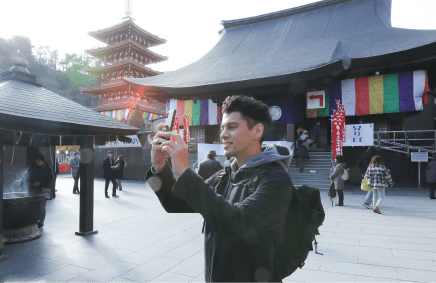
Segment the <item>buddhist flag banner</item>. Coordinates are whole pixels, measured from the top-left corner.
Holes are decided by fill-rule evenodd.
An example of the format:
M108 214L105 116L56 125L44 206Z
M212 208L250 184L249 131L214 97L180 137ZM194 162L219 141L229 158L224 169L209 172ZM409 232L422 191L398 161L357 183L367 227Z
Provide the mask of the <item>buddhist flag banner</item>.
M183 115L189 116L189 126L208 125L216 125L220 123L221 118L218 105L208 98L207 100L187 100L183 101L179 100L166 100L167 111L174 109L178 110L176 116L180 121L183 121Z
M334 101L339 100L344 107L346 116L354 116L401 112L416 111L423 110L423 106L428 103L427 93L429 89L427 72L424 70L383 75L345 80L331 84L328 99L326 91L326 100L332 106ZM323 116L326 114L319 108L315 114L314 109L307 109L306 117L310 118L315 117ZM329 106L329 114L333 115L333 108ZM307 90L308 92L321 90L321 88Z
M297 101L289 99L280 99L278 100L263 100L262 102L270 106L269 111L271 116L275 123L282 124L294 124L299 123L303 121L303 113L301 105Z

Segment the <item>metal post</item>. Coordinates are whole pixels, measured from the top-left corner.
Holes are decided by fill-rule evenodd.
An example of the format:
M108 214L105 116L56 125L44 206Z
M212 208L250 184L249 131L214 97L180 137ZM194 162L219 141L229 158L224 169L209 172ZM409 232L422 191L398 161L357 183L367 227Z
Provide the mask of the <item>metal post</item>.
M79 167L80 179L80 210L79 227L79 231L74 234L81 236L86 236L98 233L98 231L93 229L93 220L94 198L94 153L93 142L90 138L80 142L81 152Z
M7 255L3 255L3 187L4 179L3 181L4 173L4 149L5 149L2 141L0 139L0 262L3 261L7 260L9 258Z
M421 175L421 162L418 162L418 189L422 188L421 187L421 177L420 179Z

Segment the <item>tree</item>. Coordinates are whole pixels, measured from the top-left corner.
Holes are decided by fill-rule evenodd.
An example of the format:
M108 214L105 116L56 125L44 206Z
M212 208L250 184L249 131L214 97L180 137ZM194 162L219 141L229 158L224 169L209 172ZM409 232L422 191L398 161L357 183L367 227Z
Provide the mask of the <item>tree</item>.
M83 59L80 55L74 54L66 54L65 59L59 62L63 69L65 74L68 78L73 86L89 86L97 84L99 82L99 78L85 73L86 70L90 70L94 67L98 67L102 65L102 61L92 61L88 58Z

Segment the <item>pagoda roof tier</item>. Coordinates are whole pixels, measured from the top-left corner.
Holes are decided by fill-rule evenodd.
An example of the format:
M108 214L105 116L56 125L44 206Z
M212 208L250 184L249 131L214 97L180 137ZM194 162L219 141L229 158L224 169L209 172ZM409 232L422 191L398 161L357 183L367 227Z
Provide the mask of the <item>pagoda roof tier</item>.
M148 32L137 25L131 20L126 21L113 26L103 29L87 33L91 36L105 43L107 38L117 34L130 28L132 29L145 38L150 42L150 46L155 46L166 43L166 40Z
M108 84L97 87L89 88L80 88L80 91L86 93L90 95L97 95L106 91L112 90L113 91L117 91L119 90L128 88L129 84L124 81L118 80L117 81L117 82L113 84Z
M294 83L349 74L363 69L372 71L393 66L406 66L418 60L432 60L436 55L436 30L417 30L391 27L391 0L326 0L295 8L254 17L222 22L221 38L211 50L197 61L177 70L146 78L124 78L135 85L147 85L149 92L160 92L178 95L200 94L206 96L213 92L221 92L283 84L289 84L292 90Z
M132 68L135 68L141 71L146 73L150 76L153 76L161 74L161 72L156 71L146 67L136 62L131 59L127 59L129 60L124 60L120 62L112 63L112 65L110 65L98 68L87 70L86 71L87 73L92 74L98 76L106 72L118 70L120 69L125 70L129 65L130 64Z
M123 54L129 47L129 43L132 49L142 56L152 59L154 63L157 62L163 61L168 59L168 57L158 54L138 44L131 39L129 39L117 44L95 49L87 50L85 52L100 59L103 60L106 58L103 58L111 53L123 51Z

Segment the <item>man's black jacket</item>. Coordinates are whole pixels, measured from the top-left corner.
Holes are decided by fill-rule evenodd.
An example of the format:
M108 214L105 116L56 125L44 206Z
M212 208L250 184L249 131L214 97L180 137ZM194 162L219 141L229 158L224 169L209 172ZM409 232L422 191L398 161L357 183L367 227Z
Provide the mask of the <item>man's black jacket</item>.
M105 158L107 159L104 159L102 167L103 167L104 173L104 178L112 178L114 176L113 173L113 169L111 169L111 166L116 166L115 165L115 163L112 158L112 165L111 165L111 161L109 157Z
M22 179L29 188L41 189L45 187L46 188L51 188L54 179L53 172L53 171L50 165L49 166L47 162L44 162L44 166L42 167L35 165L37 164L31 164L33 165L29 166L25 173L23 174ZM33 184L35 181L40 183L39 187L34 187Z
M223 168L219 162L213 159L210 159L210 158L200 163L198 173L203 179L203 180L207 180L209 178L217 172L223 169Z
M283 228L285 219L292 193L291 189L292 183L288 173L279 162L268 162L266 166L247 168L243 167L239 169L235 160L231 166L220 171L205 181L191 169L187 169L176 181L168 164L158 173L148 172L146 178L150 186L155 192L165 210L171 213L200 213L205 221L205 281L210 282L245 282L264 281L277 282L281 281L277 266L274 261L275 253L284 239ZM212 187L215 179L225 171L231 175L228 182Z

